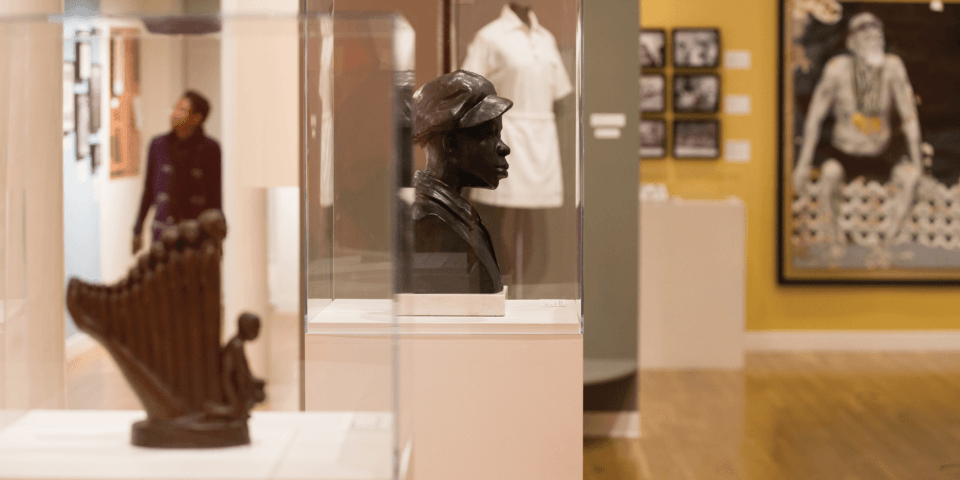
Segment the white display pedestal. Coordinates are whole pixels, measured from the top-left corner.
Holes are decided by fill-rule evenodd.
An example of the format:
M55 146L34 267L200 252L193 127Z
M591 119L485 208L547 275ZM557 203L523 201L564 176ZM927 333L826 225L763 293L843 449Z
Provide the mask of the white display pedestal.
M254 412L250 422L251 445L216 449L149 449L130 445L131 424L146 417L143 411L115 411L35 410L27 413L0 433L0 479L84 480L131 479L186 480L251 480L284 479L341 480L389 480L392 472L393 415L381 412L360 413L346 412Z
M640 268L640 369L707 368L743 368L743 335L745 327L745 231L745 206L739 199L719 201L692 201L675 199L667 201L641 201Z
M409 478L417 480L527 480L531 479L578 480L582 478L582 342L579 307L573 301L507 300L504 317L398 317L400 438L413 441ZM392 404L390 392L383 391L391 377L391 300L336 300L332 302L312 301L308 304L309 327L306 342L306 409L314 411L338 410L349 404L354 409L382 410Z

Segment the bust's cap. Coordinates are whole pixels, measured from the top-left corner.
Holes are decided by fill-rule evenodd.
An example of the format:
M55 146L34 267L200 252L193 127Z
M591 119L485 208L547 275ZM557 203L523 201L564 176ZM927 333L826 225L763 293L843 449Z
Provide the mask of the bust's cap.
M514 105L512 101L496 95L496 91L492 83L481 75L469 71L460 70L441 76L421 86L413 95L414 129L414 141L419 144L425 142L434 135L460 128L469 128L501 116Z

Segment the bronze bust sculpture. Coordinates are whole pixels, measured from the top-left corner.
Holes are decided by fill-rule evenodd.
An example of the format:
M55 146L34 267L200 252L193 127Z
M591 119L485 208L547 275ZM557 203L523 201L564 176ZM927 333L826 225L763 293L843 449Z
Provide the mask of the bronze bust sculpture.
M407 219L411 233L407 272L402 290L409 293L500 293L504 288L490 236L473 206L461 194L464 188L470 187L495 189L507 174L508 164L505 158L511 150L501 139L502 115L514 104L510 100L497 96L493 84L478 74L461 70L438 77L421 87L413 95L414 142L424 149L427 160L426 170L416 173L414 181L415 197Z
M251 376L243 350L243 342L256 339L261 321L253 314L241 314L237 336L221 349L221 247L226 234L226 224L221 211L212 209L204 212L195 220L189 220L167 229L147 253L141 256L126 278L113 285L93 285L72 277L67 290L67 307L78 327L101 343L114 359L146 410L147 419L133 425L132 443L140 446L166 448L223 447L250 443L247 421L252 406L265 399L264 382Z

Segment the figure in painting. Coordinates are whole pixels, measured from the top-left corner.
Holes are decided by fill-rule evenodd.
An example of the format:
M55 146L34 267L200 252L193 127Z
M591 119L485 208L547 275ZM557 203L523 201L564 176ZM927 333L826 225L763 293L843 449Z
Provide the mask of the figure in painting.
M897 55L886 52L883 25L875 15L865 12L853 16L848 25L846 45L849 52L835 56L827 62L822 75L814 90L803 129L802 141L793 174L793 186L798 193L810 188L816 190L826 204L826 213L830 217L827 235L831 245L831 255L839 257L844 254L845 240L839 227L841 198L843 183L859 176L885 183L891 179L896 187L887 231L881 232L879 244L874 252L876 265L881 266L889 265L889 249L910 210L922 171L921 136L915 96L903 62ZM831 114L834 118L831 141L826 153L817 152L823 123ZM891 129L893 109L899 116L905 147L899 146ZM813 182L814 170L818 170L818 180Z

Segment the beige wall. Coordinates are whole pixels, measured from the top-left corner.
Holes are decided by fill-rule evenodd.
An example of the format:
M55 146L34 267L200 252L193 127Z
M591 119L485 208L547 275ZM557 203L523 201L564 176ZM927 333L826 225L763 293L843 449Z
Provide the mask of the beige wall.
M299 185L298 171L299 153L298 59L299 37L296 22L284 20L263 21L232 19L224 24L220 56L221 82L223 173L224 177L224 213L228 221L229 233L225 242L223 278L226 330L228 335L235 331L237 317L244 311L255 313L266 323L271 319L268 297L268 238L267 187ZM283 13L296 15L299 5L296 0L275 1L268 3L250 0L223 0L220 7L224 13ZM265 341L257 341L247 350L252 369L261 376L270 371ZM299 345L298 337L288 333L287 346ZM268 323L264 327L265 336L276 330Z
M30 408L57 408L63 406L64 365L63 360L64 298L63 277L63 224L61 128L62 25L41 23L4 23L0 28L0 112L0 188L3 196L2 253L3 315L0 333L0 416L7 417L11 411ZM0 15L46 14L62 12L63 6L59 0L6 0L0 4Z

